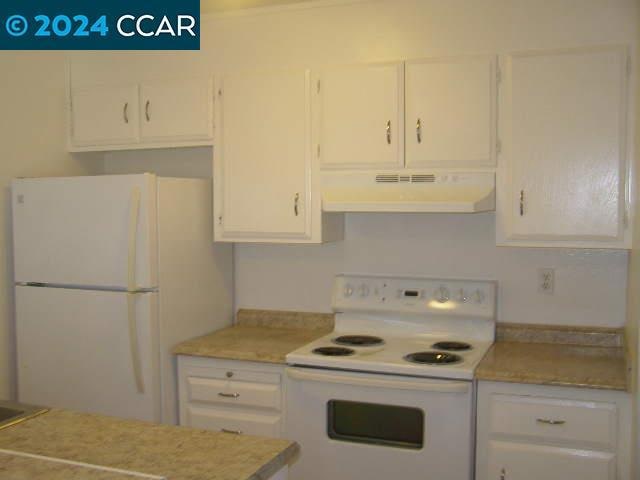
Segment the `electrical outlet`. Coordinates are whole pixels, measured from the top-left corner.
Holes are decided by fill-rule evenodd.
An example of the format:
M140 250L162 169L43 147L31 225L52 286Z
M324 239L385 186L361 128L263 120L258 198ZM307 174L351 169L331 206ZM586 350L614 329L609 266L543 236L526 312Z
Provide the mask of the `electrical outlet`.
M553 268L539 268L538 271L538 292L550 295L554 294L555 280L555 274Z

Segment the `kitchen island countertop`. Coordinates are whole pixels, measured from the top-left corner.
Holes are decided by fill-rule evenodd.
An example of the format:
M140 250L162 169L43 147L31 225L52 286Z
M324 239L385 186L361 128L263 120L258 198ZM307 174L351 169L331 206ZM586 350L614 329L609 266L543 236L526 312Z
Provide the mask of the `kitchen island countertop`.
M5 451L0 457L0 478L25 479L123 480L127 478L165 478L169 480L266 480L290 463L300 449L296 443L284 440L199 430L54 409L39 416L10 427L0 430L0 448ZM65 460L70 463L56 463L48 464L46 460L24 456L7 454L6 451ZM72 462L104 467L108 470L95 470Z

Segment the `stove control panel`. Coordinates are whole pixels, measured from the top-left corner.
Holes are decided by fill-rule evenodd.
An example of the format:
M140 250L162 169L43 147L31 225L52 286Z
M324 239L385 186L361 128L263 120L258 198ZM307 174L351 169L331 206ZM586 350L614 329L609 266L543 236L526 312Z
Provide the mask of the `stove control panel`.
M337 275L334 284L332 305L335 312L356 311L414 313L418 314L423 313L438 314L448 316L495 318L496 312L496 282L483 280L441 279L418 277L409 277L354 275Z

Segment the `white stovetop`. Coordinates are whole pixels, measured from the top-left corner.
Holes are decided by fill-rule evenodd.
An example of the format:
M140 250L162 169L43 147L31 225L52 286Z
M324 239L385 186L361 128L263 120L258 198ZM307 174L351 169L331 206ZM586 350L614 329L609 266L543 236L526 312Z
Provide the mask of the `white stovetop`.
M495 330L496 284L491 281L344 274L336 276L333 291L332 306L336 314L336 324L333 332L288 354L286 358L288 364L301 366L414 376L472 380L476 366L493 343ZM429 351L444 351L431 346L438 341L461 341L473 346L469 351L447 351L463 358L457 363L433 365L411 363L403 358L408 354ZM348 356L325 356L313 352L315 348L337 346L332 339L342 335L367 335L381 337L385 343L377 346L345 346L356 352Z
M286 360L288 364L296 365L392 374L469 380L473 379L475 368L493 343L492 341L481 341L465 338L446 337L426 334L417 334L409 337L384 335L385 344L379 346L361 347L344 346L353 350L355 354L348 356L325 356L316 354L312 351L319 347L338 346L332 340L338 336L343 335L372 334L371 332L341 331L329 334L288 354ZM451 352L462 357L462 362L453 364L433 365L414 364L407 361L402 357L410 353L437 350L430 346L439 341L450 341L452 340L468 342L473 346L472 350Z

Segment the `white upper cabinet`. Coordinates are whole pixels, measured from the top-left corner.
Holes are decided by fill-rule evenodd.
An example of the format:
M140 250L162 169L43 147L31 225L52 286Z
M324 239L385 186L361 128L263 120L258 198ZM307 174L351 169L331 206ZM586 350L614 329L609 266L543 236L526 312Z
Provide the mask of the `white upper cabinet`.
M626 208L627 148L625 142L627 130L626 96L627 92L628 58L626 49L619 46L511 54L504 59L504 82L500 95L500 132L504 154L500 159L499 171L497 243L518 245L612 248L628 248L630 240L626 222Z
M213 94L213 83L211 79L193 79L173 82L162 82L142 84L140 89L141 105L141 136L143 140L195 140L199 139L204 140L212 138L213 134L213 106L211 101Z
M323 168L391 168L401 166L403 162L404 129L403 124L403 63L398 63L351 66L327 70L316 80L315 85L320 94L321 119L320 124L320 143L322 147L321 161Z
M71 142L78 146L100 145L104 146L138 141L139 122L138 117L138 85L125 85L123 86L103 86L79 89L72 92L71 101Z
M496 81L495 58L491 56L417 60L406 63L406 167L478 167L495 165L495 129Z
M217 111L216 146L214 152L214 232L216 241L229 241L311 243L322 241L320 196L313 184L316 177L313 172L317 167L312 150L312 108L311 73L307 70L284 70L255 73L242 73L225 76L221 84Z
M496 61L494 56L471 56L440 59L431 59L381 64L369 64L325 70L319 79L321 106L320 134L321 164L324 169L339 168L363 169L382 168L423 168L427 167L466 168L495 166L496 134Z
M76 87L72 84L70 88L69 117L69 151L95 151L213 145L213 80L205 76L199 78L157 81L124 85L109 85L108 79L101 85Z

